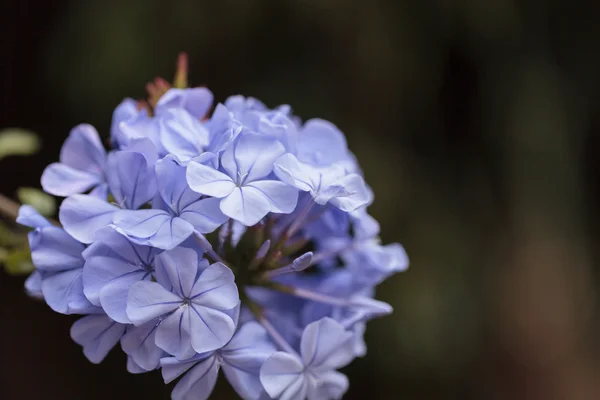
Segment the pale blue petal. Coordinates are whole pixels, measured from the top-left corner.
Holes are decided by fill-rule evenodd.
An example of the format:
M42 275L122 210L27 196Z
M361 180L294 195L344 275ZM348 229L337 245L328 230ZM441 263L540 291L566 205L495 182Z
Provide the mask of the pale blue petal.
M94 240L96 231L112 223L113 215L118 208L106 202L92 196L76 194L65 199L61 205L59 211L59 219L65 230L76 239L83 243L90 243Z
M192 288L194 285L198 271L198 254L193 250L187 248L179 247L164 252L158 256L171 285L168 285L174 289L172 291L182 298L187 298L191 297Z
M311 170L299 162L294 155L287 153L277 159L274 163L274 168L273 170L276 176L282 181L303 191L311 191L316 189L311 174Z
M80 170L74 168L62 163L54 163L47 166L42 175L41 180L41 185L45 192L58 196L64 197L79 193L85 192L101 183L102 179L101 175Z
M226 196L232 192L235 187L235 184L231 178L223 173L211 167L195 162L190 162L187 167L187 181L191 189L198 193L214 197L221 198Z
M85 247L66 233L63 229L54 226L50 226L30 232L28 236L31 250L32 262L37 269L50 272L74 269L82 267L84 262L82 255Z
M151 280L151 274L139 269L131 274L123 274L107 283L102 288L99 295L100 303L106 314L114 320L118 322L126 324L131 322L126 313L129 289L132 284L144 280Z
M220 206L221 200L217 198L204 198L206 199L199 200L190 204L180 212L179 217L190 223L198 232L203 234L212 232L228 220L227 216L221 212Z
M237 393L244 399L258 399L264 390L260 381L260 370L266 359L276 351L275 347L270 340L268 335L263 327L254 320L243 325L234 336L230 342L220 351L223 359L223 371L228 380Z
M173 217L164 211L158 210L137 210L135 211L121 211L115 214L114 224L119 232L129 237L134 243L152 246L161 249L171 249L177 246L189 237L194 231L193 225L178 217Z
M247 185L261 192L264 197L267 198L271 206L270 212L290 214L296 207L298 199L298 189L283 182L272 180L253 181Z
M215 350L224 346L232 337L235 331L236 325L232 318L224 312L214 309L193 304L189 308L191 333L191 344L196 352L201 353Z
M182 301L178 296L168 291L156 282L143 281L134 283L130 288L128 298L126 311L129 318L134 325L140 325L154 319L166 314L176 309L181 305Z
M107 201L108 197L108 185L105 183L101 183L89 192L89 196L95 197L104 201Z
M60 162L78 170L92 173L101 177L103 171L106 157L106 153L99 137L98 133L94 127L88 124L80 124L72 129L61 149L60 156Z
M52 224L33 207L29 205L22 205L19 209L17 219L16 217L16 222L22 225L32 228L42 228L52 226Z
M228 310L236 307L239 302L239 297L234 275L230 268L219 262L211 265L203 271L191 289L190 297L194 305L204 306L221 310Z
M130 98L126 98L117 106L113 112L111 124L111 140L113 145L120 147L127 144L127 138L124 138L119 128L119 124L124 121L135 118L140 112L138 109L136 101Z
M349 382L347 376L337 371L330 370L321 372L317 375L318 380L318 384L310 387L308 396L312 399L341 399L349 387Z
M160 125L160 140L162 145L168 153L172 154L178 158L181 162L186 162L200 155L208 144L208 132L204 126L199 121L194 119L186 110L170 108L160 112L156 117Z
M88 301L83 292L83 287L81 275L83 269L74 269L66 271L53 273L45 275L42 282L42 291L46 302L54 311L64 314L81 314L95 311L95 307Z
M297 153L300 161L315 165L324 166L330 165L336 162L345 161L348 157L348 153L347 144L343 133L333 124L327 121L320 119L311 119L306 122L298 136Z
M196 353L192 346L191 340L192 328L191 320L193 317L189 307L181 306L174 311L174 312L163 319L157 329L155 341L156 345L168 353L180 359L186 359L193 356Z
M140 153L129 151L120 151L110 153L108 157L106 174L111 193L115 199L116 203L127 209L136 209L152 200L156 192L156 181L153 168L149 168L145 156Z
M223 153L221 161L223 166L231 177L235 180L240 178L245 182L251 182L269 175L273 169L273 162L285 152L283 145L277 141L265 136L249 133L242 133Z
M83 270L83 276L84 292L87 298L95 305L100 306L100 293L103 287L111 282L123 279L127 280L132 279L131 283L140 280L146 272L136 265L119 258L107 256L95 256L87 258Z
M132 358L133 357L128 356L127 359L126 368L129 373L134 374L139 374L149 372L138 365L135 362Z
M202 87L195 88L181 89L175 88L169 89L166 93L162 95L157 104L156 107L159 113L168 108L183 108L193 116L199 120L206 116L213 102L213 94L209 89Z
M261 368L260 373L260 380L266 392L273 398L279 398L284 395L291 399L288 394L294 394L298 390L293 390L299 380L304 381L303 375L304 367L301 361L291 354L283 352L276 352L267 359ZM292 389L291 393L285 393L290 391L287 389Z
M204 360L209 357L211 357L215 354L211 351L210 353L198 354L190 358L184 360L180 360L175 357L167 357L161 358L160 362L162 375L165 383L166 384L170 383L176 379L200 361Z
M351 332L345 330L343 326L334 320L326 317L319 320L308 325L303 332L300 346L303 362L307 367L312 368L337 369L345 366L354 358L353 345L353 336Z
M222 212L229 217L238 221L247 226L253 226L268 214L271 208L269 200L257 189L249 187L235 188L231 194L221 200L220 207Z
M219 364L216 357L210 357L195 365L176 385L172 392L171 396L172 400L205 400L209 398L213 390L217 380L219 369Z
M161 357L166 353L155 344L156 329L159 321L153 320L137 327L132 325L128 326L127 331L121 340L121 345L124 352L129 355L138 366L147 371L155 370L159 367Z
M175 213L178 213L188 205L202 197L190 189L186 180L186 168L180 164L173 156L170 155L159 161L155 165L158 185L158 190L165 205Z
M363 178L359 175L350 173L335 183L342 188L350 195L344 196L337 196L330 200L331 204L339 208L344 211L350 212L367 205L371 200L369 191L367 189Z
M91 362L96 364L101 362L112 348L118 343L125 331L125 325L120 324L113 321L105 315L90 315L77 320L72 326L70 331L71 337L75 342L83 347L84 354Z
M42 274L40 271L34 270L25 281L25 289L28 295L35 298L43 299L42 284Z
M156 209L145 209L141 210L123 210L115 213L112 222L119 232L126 235L131 238L143 239L147 239L152 237L162 228L164 224L169 223L173 217L165 211Z

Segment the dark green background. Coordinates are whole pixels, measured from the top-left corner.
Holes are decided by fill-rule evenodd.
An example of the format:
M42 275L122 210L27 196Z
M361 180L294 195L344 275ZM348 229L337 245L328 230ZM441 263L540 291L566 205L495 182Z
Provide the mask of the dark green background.
M60 146L73 125L89 121L106 137L112 110L124 96L143 97L145 83L157 76L172 77L177 52L188 51L191 60L190 82L209 86L221 102L230 94L252 95L272 106L288 102L301 117L324 117L343 129L377 197L370 211L381 222L383 242L402 242L412 260L409 271L389 279L377 293L396 308L392 316L371 323L367 333L369 355L346 368L352 384L347 399L539 399L594 400L600 398L598 307L600 160L600 3L576 1L445 0L433 1L268 0L162 1L58 1L8 0L0 4L0 107L1 127L16 126L32 129L43 137L43 149L39 156L1 160L0 192L12 196L19 185L37 186L44 166L58 158ZM157 372L138 377L125 373L125 355L115 350L102 365L90 365L67 334L73 318L62 316L24 296L21 278L0 275L0 399L168 399L170 391ZM235 398L225 384L214 393L216 399Z

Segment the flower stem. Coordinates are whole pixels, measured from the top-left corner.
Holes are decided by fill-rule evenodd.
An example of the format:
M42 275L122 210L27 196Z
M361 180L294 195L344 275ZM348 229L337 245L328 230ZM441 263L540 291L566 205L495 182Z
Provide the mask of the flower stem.
M1 194L0 195L0 213L12 219L12 220L16 220L19 211L20 205L16 202Z

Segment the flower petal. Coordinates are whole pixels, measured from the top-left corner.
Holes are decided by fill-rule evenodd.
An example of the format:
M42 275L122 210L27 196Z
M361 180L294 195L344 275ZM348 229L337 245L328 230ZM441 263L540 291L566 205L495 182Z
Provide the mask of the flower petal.
M261 192L263 196L267 198L271 205L271 212L289 214L296 208L298 197L298 189L283 182L272 180L253 181L247 185Z
M260 373L260 380L267 393L273 398L279 398L282 396L299 381L304 381L303 373L304 367L301 361L291 354L283 352L276 352L265 361L261 368ZM289 398L294 398L287 395L285 395ZM303 397L295 397L299 399Z
M190 298L191 294L198 271L198 255L194 250L181 247L164 252L158 256L164 271L169 280L172 291L182 298Z
M247 226L253 226L268 214L271 208L269 200L257 189L250 187L244 187L240 188L235 188L232 193L223 199L220 204L220 208L223 213Z
M300 163L298 161L294 155L287 153L278 158L274 163L274 168L273 170L276 176L282 181L303 191L310 191L316 189L311 173L312 173L311 169Z
M241 133L233 143L227 147L222 156L221 162L230 177L234 179L241 178L246 182L251 182L269 175L273 169L273 162L285 152L285 148L280 142L268 137L251 133Z
M171 397L174 400L205 400L209 398L213 390L217 380L219 369L219 364L216 357L210 357L195 365L176 385L172 392Z
M98 133L94 127L88 124L80 124L72 129L61 149L60 156L60 162L75 169L92 173L101 176L103 171L106 157L106 153L99 137Z
M61 205L59 211L59 219L65 230L76 239L83 243L90 243L94 240L96 231L112 223L113 215L118 208L106 202L92 196L76 194L65 199Z
M221 212L220 205L221 200L217 198L206 198L192 203L182 210L179 216L191 224L198 232L203 234L212 232L228 220L228 217Z
M235 187L235 184L230 177L219 171L208 166L195 162L190 162L187 167L186 175L188 184L193 191L210 196L220 198L224 197L231 193Z
M105 315L90 315L77 320L72 326L70 331L71 337L74 341L83 347L84 355L94 364L100 363L104 359L108 353L119 341L125 331L125 325L120 324L113 321Z
M53 226L49 226L29 233L29 241L31 250L31 254L33 263L37 269L50 272L68 270L82 267L84 262L82 253L86 247L77 241L61 228Z
M173 355L179 359L186 359L191 357L196 353L192 347L190 336L192 328L191 325L192 314L189 309L189 307L181 306L161 322L157 329L155 341L156 345L168 353Z
M351 332L345 330L343 326L334 320L326 317L310 324L306 327L302 335L301 344L301 352L304 365L312 368L321 367L331 369L337 369L346 365L354 358L353 347L353 336Z
M158 368L160 364L160 358L164 355L164 351L155 344L156 329L158 326L158 321L152 320L140 326L128 326L127 331L121 340L121 345L124 352L129 355L138 366L147 371L150 371Z
M230 268L219 262L211 265L202 272L192 288L190 294L191 301L195 305L208 307L220 310L229 310L237 306L239 302L239 296L237 287L234 281L235 279L234 275Z
M189 307L191 333L191 344L196 352L201 353L216 350L222 347L229 342L235 332L236 324L230 316L221 311L192 303Z
M64 314L82 314L95 312L96 307L91 304L85 296L83 292L82 273L82 269L80 268L45 275L42 282L42 291L46 302L54 311Z
M134 283L130 288L128 298L126 311L130 320L137 326L159 317L176 309L181 305L182 301L178 296L168 291L156 282L143 281Z
M131 323L126 312L129 289L132 284L140 281L152 279L150 274L138 268L137 270L127 274L123 274L107 283L103 286L99 294L99 300L102 307L109 317L118 322L125 324Z
M107 163L106 174L111 193L117 203L128 209L136 209L149 202L153 199L157 189L154 168L149 168L146 158L143 154L130 151L118 151L109 154Z
M74 168L62 163L52 163L46 167L41 178L41 185L45 192L58 196L66 197L71 195L85 192L101 183L102 180L101 175L80 170Z
M139 244L152 246L161 249L170 249L175 247L181 243L191 235L194 231L193 225L178 217L173 217L165 211L152 209L154 210L137 210L133 211L125 210L116 213L113 222L119 232L125 235L133 242Z

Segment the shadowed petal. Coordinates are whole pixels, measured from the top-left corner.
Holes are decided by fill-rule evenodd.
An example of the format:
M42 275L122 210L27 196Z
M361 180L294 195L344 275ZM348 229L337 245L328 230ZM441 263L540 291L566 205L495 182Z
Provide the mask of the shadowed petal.
M159 367L161 357L166 353L155 344L156 329L159 321L153 320L138 327L132 325L128 326L127 331L121 340L121 345L124 352L129 355L138 366L147 371L155 370Z
M125 330L125 325L117 323L104 315L90 315L77 320L72 326L70 331L71 337L74 341L83 347L83 351L85 355L91 362L96 364L101 362L112 348L118 343Z
M219 365L216 357L210 357L195 365L176 385L172 392L171 396L173 400L205 400L209 398L213 390L217 380L219 369Z

